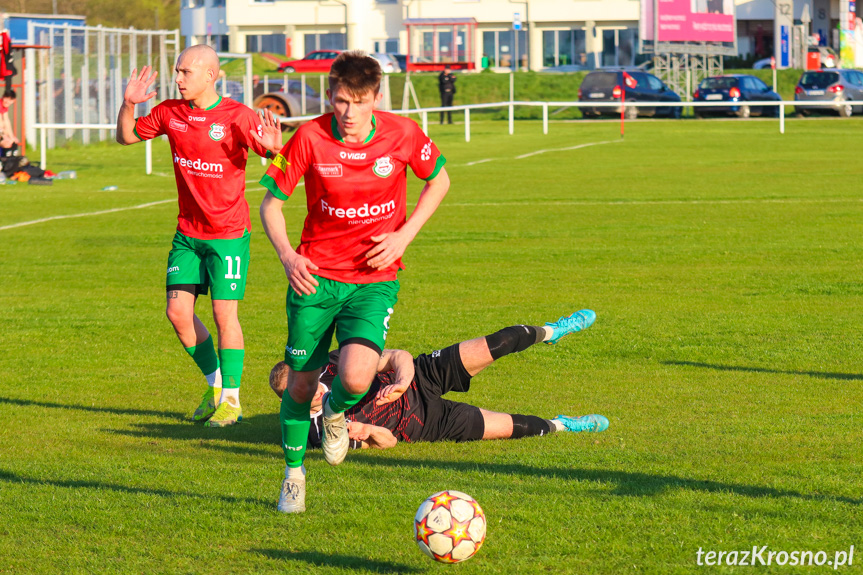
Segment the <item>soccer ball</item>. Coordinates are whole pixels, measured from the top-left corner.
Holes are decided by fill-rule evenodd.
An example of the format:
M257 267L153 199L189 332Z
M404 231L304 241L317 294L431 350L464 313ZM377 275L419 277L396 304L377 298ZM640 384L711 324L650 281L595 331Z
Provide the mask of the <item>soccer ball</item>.
M458 491L449 490L436 493L425 500L418 508L414 522L414 535L419 548L432 559L446 563L457 563L468 559L474 555L484 542L486 534L486 521L484 512L476 501L468 495Z

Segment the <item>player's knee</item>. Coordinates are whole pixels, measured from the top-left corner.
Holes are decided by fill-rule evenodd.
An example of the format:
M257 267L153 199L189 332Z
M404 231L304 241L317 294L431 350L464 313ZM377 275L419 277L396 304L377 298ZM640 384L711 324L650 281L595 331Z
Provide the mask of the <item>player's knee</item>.
M292 399L299 403L304 403L312 400L318 387L318 372L297 372L291 371L285 364L286 374L286 388ZM277 364L273 371L276 371Z
M365 392L369 387L374 377L374 373L369 374L365 374L358 371L355 371L349 374L340 374L339 379L346 392L353 394L360 394Z
M177 306L173 306L169 304L166 308L166 316L171 323L175 328L180 329L192 325L194 315L181 307Z

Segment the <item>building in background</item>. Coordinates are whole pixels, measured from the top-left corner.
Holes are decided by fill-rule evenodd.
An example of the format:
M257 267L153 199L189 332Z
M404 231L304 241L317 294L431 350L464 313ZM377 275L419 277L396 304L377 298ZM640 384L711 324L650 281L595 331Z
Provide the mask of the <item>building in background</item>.
M219 50L237 52L269 52L297 59L314 50L355 48L372 52L409 53L415 62L457 61L457 53L472 55L472 68L525 69L535 70L559 66L581 66L589 68L638 64L640 0L181 0L181 33L189 44L206 42ZM755 58L774 53L774 25L777 0L733 0L736 6L738 51L741 56ZM811 17L811 31L822 45L839 48L839 23L844 14L858 10L853 0L783 0L792 3L793 19L800 20L806 6ZM430 29L431 22L460 21L471 18L476 24L472 34L440 26ZM706 10L732 0L693 0L702 3ZM406 22L412 22L416 36L410 38Z
M186 46L201 44L208 44L218 51L224 52L229 50L229 40L226 13L226 0L180 0L180 33L184 40ZM251 51L265 51L256 49Z

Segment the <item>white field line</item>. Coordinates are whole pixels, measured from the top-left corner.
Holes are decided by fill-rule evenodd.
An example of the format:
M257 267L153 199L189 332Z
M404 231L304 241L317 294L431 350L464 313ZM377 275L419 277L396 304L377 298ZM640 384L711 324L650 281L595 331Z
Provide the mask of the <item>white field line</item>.
M617 140L595 142L591 142L563 148L546 149L540 150L517 156L513 159L523 159L537 155L546 153L566 151L570 151L597 145L616 143L620 142L622 140L616 139ZM468 167L484 163L500 160L504 160L507 158L487 158L459 165L457 164L453 167Z
M62 215L55 216L3 226L0 226L0 230L6 230L56 220L84 217L100 215L138 209L142 209L158 205L177 201L174 198L166 200L162 200L128 207L116 208L111 209L85 213Z
M472 166L497 160L496 158L490 158L488 159L484 159L463 164L463 166Z
M455 203L442 202L439 208L450 207L490 207L523 206L624 206L655 205L708 205L761 204L788 204L859 203L863 202L863 198L752 198L742 199L712 200L662 200L602 201L580 200L564 201L495 202Z
M755 204L846 203L863 202L861 198L812 199L808 198L766 198L761 199L697 200L645 200L623 201L575 201L531 202L527 204L523 202L504 202L442 203L440 207L490 207L536 205L559 206L596 206L685 205ZM139 205L84 213L55 216L3 226L0 226L1 231L57 220L101 215L131 210L141 209L176 201L174 198ZM522 159L544 153L575 150L591 146L620 142L620 140L585 143L569 147L535 151L515 157L515 159ZM490 158L467 163L461 166L471 166L505 158ZM304 204L285 204L289 208L305 208ZM259 180L246 180L246 184L259 182ZM265 188L250 188L254 191L266 189ZM304 182L299 182L296 187L304 186Z
M514 159L522 159L545 153L554 152L575 150L596 145L600 145L621 142L620 138L616 140L586 143L568 147L544 150L540 150L518 156Z

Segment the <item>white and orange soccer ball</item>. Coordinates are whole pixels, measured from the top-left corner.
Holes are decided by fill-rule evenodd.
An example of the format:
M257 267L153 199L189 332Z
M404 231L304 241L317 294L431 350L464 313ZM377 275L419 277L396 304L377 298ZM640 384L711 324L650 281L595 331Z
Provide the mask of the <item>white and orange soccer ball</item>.
M436 493L425 500L418 508L414 522L414 535L419 548L427 555L437 561L445 563L457 563L470 558L477 552L484 542L486 534L486 520L484 512L476 501L468 495L458 491L449 490Z

